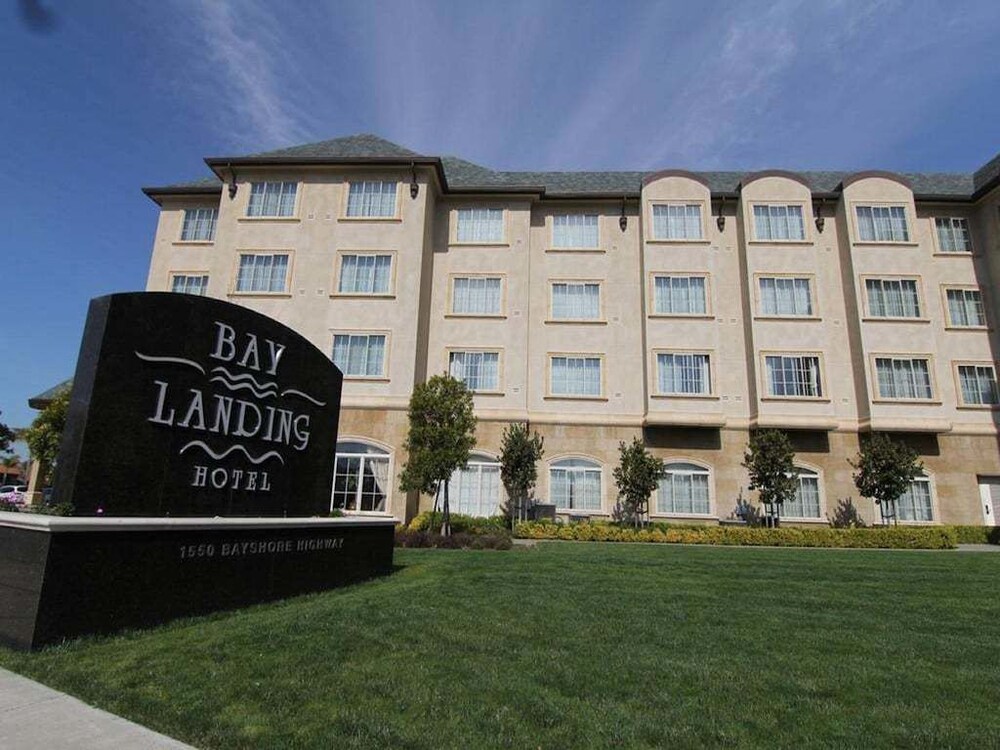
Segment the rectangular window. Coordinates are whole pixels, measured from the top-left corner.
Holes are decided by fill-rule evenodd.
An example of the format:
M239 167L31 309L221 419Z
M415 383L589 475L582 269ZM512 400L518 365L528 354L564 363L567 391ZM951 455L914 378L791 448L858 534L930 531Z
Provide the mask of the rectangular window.
M561 249L577 248L592 249L599 247L599 239L598 218L597 214L564 214L553 216L553 247Z
M551 365L550 382L550 393L554 396L601 396L601 358L594 357L552 356L550 360Z
M384 366L386 335L382 334L338 334L334 336L333 361L345 376L356 377L378 377L384 374Z
M214 208L185 209L181 241L194 241L210 242L214 241L217 221L218 209Z
M807 355L775 355L765 357L768 387L768 395L775 397L823 397L819 357Z
M781 316L811 316L813 311L809 278L761 277L759 281L761 308L762 315Z
M935 218L935 224L940 252L968 253L972 250L970 233L967 219L955 217Z
M709 395L711 391L710 359L708 354L685 353L657 353L658 385L659 393L684 395L688 394L701 395Z
M550 467L550 501L560 510L584 510L597 511L601 510L601 469L582 466Z
M703 238L702 228L701 204L658 204L653 206L653 239L660 240L698 240Z
M501 514L501 490L500 463L473 458L463 467L454 471L449 481L450 506L451 512L480 517L495 516Z
M347 217L356 217L387 218L396 217L396 207L397 183L392 181L359 181L350 183L347 206Z
M289 258L288 254L241 254L236 284L236 292L254 292L261 293L286 291L286 281Z
M175 274L172 278L171 292L191 294L202 296L206 294L209 275L187 275Z
M787 517L794 518L820 518L819 476L807 470L800 470L797 479L797 485L794 498L785 501L782 505L781 514Z
M754 213L755 239L762 241L800 241L805 240L805 229L803 217L803 209L801 205L754 205L753 209Z
M479 243L502 242L504 238L503 209L491 208L469 208L467 209L459 209L457 213L457 223L456 238L458 242Z
M981 293L979 290L965 289L948 289L946 293L949 322L951 326L960 327L985 327L986 322Z
M899 318L920 318L921 314L917 283L916 279L865 279L869 316L874 317Z
M898 520L916 522L933 522L933 514L931 496L930 482L927 478L918 477L911 482L908 488L896 501L895 505Z
M492 392L499 391L499 352L454 351L449 353L449 371L452 377L462 381L470 391L477 392L481 391Z
M501 289L502 281L501 277L456 277L453 282L452 313L458 315L501 315Z
M908 229L904 206L856 206L856 212L860 242L905 242L909 241Z
M654 281L654 313L662 315L706 315L707 309L706 278L697 276L655 276Z
M253 182L247 210L247 217L290 217L294 215L297 189L297 182Z
M895 399L928 400L932 398L932 391L929 364L928 360L923 358L876 357L875 361L878 384L879 397L885 399Z
M958 372L962 403L964 405L996 405L998 401L998 393L995 370L991 365L959 365Z
M338 287L338 292L342 294L389 294L390 288L392 255L375 255L343 254L341 258L341 263Z
M551 284L552 298L552 319L557 320L600 320L600 284L594 283L555 282Z
M692 464L679 463L666 465L666 473L659 481L656 502L656 512L662 514L695 514L706 515L710 514L709 474L707 470Z

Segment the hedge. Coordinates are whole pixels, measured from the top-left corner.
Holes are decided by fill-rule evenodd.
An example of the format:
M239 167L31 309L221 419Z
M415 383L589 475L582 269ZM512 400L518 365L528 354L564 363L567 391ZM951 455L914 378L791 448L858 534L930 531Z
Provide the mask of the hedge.
M958 543L965 544L987 544L1000 545L1000 527L990 526L951 526L950 528L954 530L956 534Z
M426 531L413 531L406 529L397 529L395 536L395 545L399 547L420 548L465 549L488 549L509 550L512 546L512 540L510 534L495 534L458 532L446 537L439 534Z
M496 516L484 518L452 513L451 518L451 528L453 533L485 534L498 535L511 535L504 516ZM406 527L408 531L423 531L428 530L431 514L428 510L415 516ZM435 515L435 531L439 531L442 518L442 514L439 510Z
M562 524L550 522L527 522L516 525L516 536L521 538L583 541L672 543L747 546L858 548L919 549L952 549L958 544L958 536L954 528L945 527L811 528L788 527L775 529L754 527L718 526L636 529L598 522L574 524Z

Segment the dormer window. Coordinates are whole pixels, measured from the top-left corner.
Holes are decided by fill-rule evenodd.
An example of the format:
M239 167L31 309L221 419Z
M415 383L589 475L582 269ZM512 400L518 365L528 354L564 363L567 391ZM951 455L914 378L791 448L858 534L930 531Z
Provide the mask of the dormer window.
M701 204L656 204L652 206L653 222L653 240L699 240L703 239Z
M766 205L753 205L755 239L759 241L805 241L805 228L803 216L803 207L799 205Z
M857 205L856 209L859 242L906 242L910 239L904 206L891 206Z

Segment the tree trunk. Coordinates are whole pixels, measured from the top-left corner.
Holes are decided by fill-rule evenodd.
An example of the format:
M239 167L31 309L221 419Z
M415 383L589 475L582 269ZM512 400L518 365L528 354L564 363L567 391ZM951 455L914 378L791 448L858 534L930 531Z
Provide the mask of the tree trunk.
M451 535L450 518L449 491L449 482L445 482L444 487L443 518L441 530L441 534L446 537Z
M440 495L441 486L439 482L437 486L435 494L434 503L428 525L427 530L433 533L434 524L438 506Z

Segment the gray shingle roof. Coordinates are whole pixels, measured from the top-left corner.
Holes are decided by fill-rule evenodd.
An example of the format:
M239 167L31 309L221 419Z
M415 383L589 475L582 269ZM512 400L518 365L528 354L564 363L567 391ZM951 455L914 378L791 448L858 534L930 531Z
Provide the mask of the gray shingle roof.
M458 190L485 189L493 190L534 188L544 190L546 194L576 196L621 194L637 195L645 178L656 173L639 171L595 171L563 172L497 171L454 156L444 156L440 161L449 188ZM360 134L232 158L247 159L324 159L407 158L434 159L371 134ZM962 173L909 173L901 175L911 183L914 193L919 196L950 198L971 198L975 192L1000 175L1000 154L973 175ZM712 193L736 193L742 182L755 173L736 171L693 172L706 181ZM836 171L796 171L815 193L831 193L838 190L843 180L856 172ZM221 181L214 177L162 188L146 188L147 192L174 192L187 188L203 190L221 186Z

